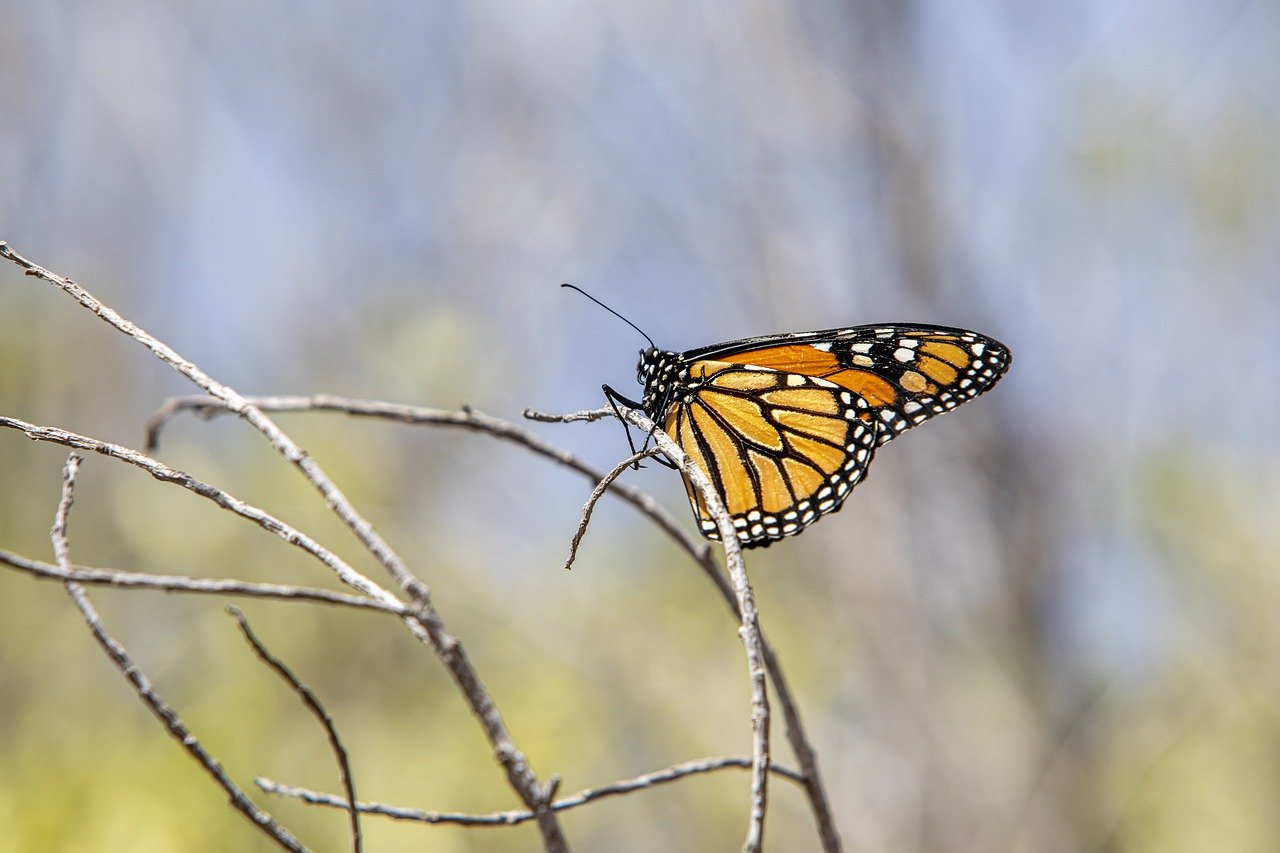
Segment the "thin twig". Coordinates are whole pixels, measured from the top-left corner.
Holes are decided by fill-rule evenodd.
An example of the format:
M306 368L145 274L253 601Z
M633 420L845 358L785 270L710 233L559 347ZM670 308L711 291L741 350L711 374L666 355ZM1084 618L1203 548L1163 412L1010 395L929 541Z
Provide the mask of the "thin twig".
M558 800L551 805L554 810L561 811L581 806L599 799L654 787L690 776L731 768L750 769L753 761L749 757L732 756L698 759L637 777L583 790ZM396 807L378 803L357 803L357 811L399 820L438 824L456 824L479 827L500 827L526 822L534 817L528 810L511 810L482 815L474 814L429 811ZM261 789L267 792L302 800L308 803L349 810L349 801L334 795L279 783L259 777L256 782ZM805 778L798 771L778 765L771 765L770 772L803 787Z
M164 725L170 733L228 795L232 806L282 848L300 853L307 849L289 831L274 820L269 813L261 809L228 777L219 764L203 747L178 716L176 712L159 697L120 643L109 635L83 587L75 581L67 581L65 587L74 604L80 611L95 639L132 686L141 700ZM72 452L65 466L62 491L51 533L54 551L61 568L69 570L69 551L66 533L68 514L74 499L74 485L81 458Z
M338 766L340 777L348 803L357 802L354 780L347 752L337 732L334 722L314 692L299 680L282 660L269 652L251 629L242 611L229 605L227 611L237 623L245 639L251 646L258 657L282 679L287 683L324 727ZM348 808L353 853L362 853L362 840L358 809Z
M746 652L751 689L753 749L750 822L743 848L746 853L754 853L762 848L764 822L767 809L767 774L770 761L769 740L769 712L763 648L754 596L744 565L739 541L731 519L711 481L669 436L662 432L644 412L619 405L619 416L633 424L642 432L653 437L655 443L671 461L675 463L701 495L708 513L715 522L726 556L726 564L741 616L740 634ZM597 413L593 411L563 416L563 420L595 420ZM526 416L540 420L555 419L542 413L526 411Z
M578 548L585 534L595 507L598 501L621 474L644 458L649 458L660 452L655 447L634 454L619 464L601 479L593 490L584 506L578 527L571 541L569 553L564 566L565 570L570 570L576 557Z
M615 417L612 407L602 407L597 409L562 414L548 413L529 408L524 409L522 414L525 418L536 422L547 423L593 422L598 420Z
M133 449L57 428L32 424L15 418L0 416L0 427L19 430L33 440L54 443L118 459L145 471L157 480L181 486L213 502L221 508L248 520L313 556L331 569L342 582L363 593L391 605L400 604L394 596L308 536L255 506L245 503L223 490L195 478L183 471L172 468Z
M777 655L761 629L760 638L764 661L786 724L786 735L798 762L824 853L840 853L842 847L825 787L818 767L816 751L809 740L797 704ZM690 556L714 585L734 616L741 624L742 618L734 588L717 567L711 556L711 549L704 543L697 543L673 522L670 516L646 494L626 484L617 484L612 491L635 506L672 537ZM547 423L590 422L615 415L610 407L565 414L552 414L526 409L523 414L527 419ZM575 461L568 466L596 477L594 470ZM519 435L509 435L506 430L492 434L526 443ZM554 453L543 453L552 458L558 458Z
M517 444L598 483L605 473L579 460L573 453L547 442L515 424L469 407L461 411L445 410L325 395L255 397L252 402L264 411L334 411L358 417L369 417L411 424L463 428ZM786 735L805 780L805 786L824 853L840 853L841 844L817 762L817 754L808 738L798 707L778 657L762 632L761 639L764 658L786 726ZM718 591L736 621L742 621L734 588L715 563L709 544L695 537L648 494L626 483L616 481L609 491L647 516L694 560ZM227 411L221 402L204 395L171 398L148 422L148 436L155 436L171 415L190 410L203 418ZM557 416L526 409L526 418L547 423L589 422L615 416L611 408L602 408Z
M751 690L753 749L750 822L743 848L746 853L761 850L767 805L768 768L770 763L769 728L769 707L767 695L763 644L753 592L746 574L739 541L731 519L710 480L686 455L681 448L641 411L618 405L618 416L630 422L642 432L653 437L655 443L677 466L701 495L708 513L715 522L726 556L726 567L731 580L741 620L740 634L746 653ZM526 410L526 416L538 420L595 420L599 411L575 413L560 418Z
M91 568L69 565L65 568L25 557L0 548L0 563L39 579L132 589L149 589L166 592L220 595L315 602L383 612L403 617L412 615L415 611L413 606L394 601L390 602L315 588L247 582L230 579L216 579L148 574L113 569Z
M760 629L754 595L745 569L740 542L729 514L707 475L690 460L680 447L641 411L619 406L620 414L644 433L652 436L656 445L682 472L701 495L707 512L715 521L725 554L727 571L733 584L741 616L740 634L746 654L751 695L752 763L750 820L743 847L744 853L757 853L762 849L764 825L767 809L768 770L770 763L769 708Z
M544 847L550 853L569 849L557 818L546 802L549 786L542 786L524 754L516 746L492 698L458 640L446 630L442 617L433 605L428 588L411 573L402 559L352 504L316 462L257 407L231 387L220 383L163 342L123 317L73 281L52 272L17 254L0 240L0 257L21 266L27 274L56 286L108 324L147 347L154 354L254 427L280 455L296 467L349 529L417 605L415 617L403 620L412 633L435 653L446 666L483 729L494 753L510 784L525 805L535 812Z
M236 390L219 382L163 342L121 315L71 279L59 275L19 255L0 241L0 257L11 261L24 269L26 274L58 287L109 325L146 347L157 357L253 426L266 437L274 449L302 471L307 480L319 491L327 503L396 579L403 589L415 598L426 594L425 587L411 575L400 559L351 505L341 492L302 448Z
M280 395L249 398L253 405L264 411L281 412L333 411L356 417L367 417L409 424L462 428L510 441L574 471L597 483L605 473L582 462L570 452L554 445L513 423L468 406L458 411L324 395L303 396ZM649 517L700 564L716 572L709 545L687 533L684 527L648 494L628 484L616 483L611 492L634 506ZM222 402L206 395L188 395L170 398L147 422L146 435L149 448L154 449L162 429L171 417L179 412L190 411L204 418L230 412ZM613 416L612 409L605 408L561 416L551 416L526 410L526 415L536 420L558 418L565 420L591 421ZM726 586L729 597L733 601L732 589Z
M252 802L224 771L217 760L207 752L196 737L185 725L176 712L156 694L150 683L133 662L125 649L106 632L98 615L81 586L70 581L68 591L98 643L133 687L140 699L164 725L171 735L215 781L228 795L231 805L284 849L304 852L307 848L265 811Z

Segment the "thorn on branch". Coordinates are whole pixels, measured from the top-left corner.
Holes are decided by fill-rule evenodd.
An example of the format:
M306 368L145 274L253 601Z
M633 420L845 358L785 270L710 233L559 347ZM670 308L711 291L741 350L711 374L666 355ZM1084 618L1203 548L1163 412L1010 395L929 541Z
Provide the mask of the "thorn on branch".
M557 774L553 774L547 780L543 788L543 804L548 807L552 806L553 802L561 784L561 777Z

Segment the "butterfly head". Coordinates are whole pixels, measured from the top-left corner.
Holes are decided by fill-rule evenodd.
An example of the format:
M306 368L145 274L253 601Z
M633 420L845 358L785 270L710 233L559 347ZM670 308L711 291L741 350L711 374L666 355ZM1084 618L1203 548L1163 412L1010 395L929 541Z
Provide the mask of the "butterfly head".
M641 351L637 369L637 380L644 388L642 406L647 415L659 421L669 400L669 393L677 377L680 361L680 354L650 347Z

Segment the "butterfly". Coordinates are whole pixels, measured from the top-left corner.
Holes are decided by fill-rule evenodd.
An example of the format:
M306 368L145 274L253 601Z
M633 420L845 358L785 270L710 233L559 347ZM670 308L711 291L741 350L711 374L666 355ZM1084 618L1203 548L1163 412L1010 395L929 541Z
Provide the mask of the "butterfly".
M645 390L639 403L603 386L610 403L641 409L707 474L728 512L743 547L763 546L801 532L824 515L838 511L853 488L865 478L876 449L910 429L991 389L1007 371L1012 359L1008 347L993 338L964 329L918 324L880 324L747 338L676 353L651 346L640 354L636 377ZM685 478L686 491L701 534L718 541L718 529L697 489Z

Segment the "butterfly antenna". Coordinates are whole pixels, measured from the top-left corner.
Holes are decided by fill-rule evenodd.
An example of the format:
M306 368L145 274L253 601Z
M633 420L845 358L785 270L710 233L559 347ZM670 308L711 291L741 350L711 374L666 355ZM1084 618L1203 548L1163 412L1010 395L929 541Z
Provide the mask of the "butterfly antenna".
M642 335L648 342L652 348L656 349L656 345L650 337L634 323L619 313L577 286L567 283L560 285L578 292L610 313L622 320Z

